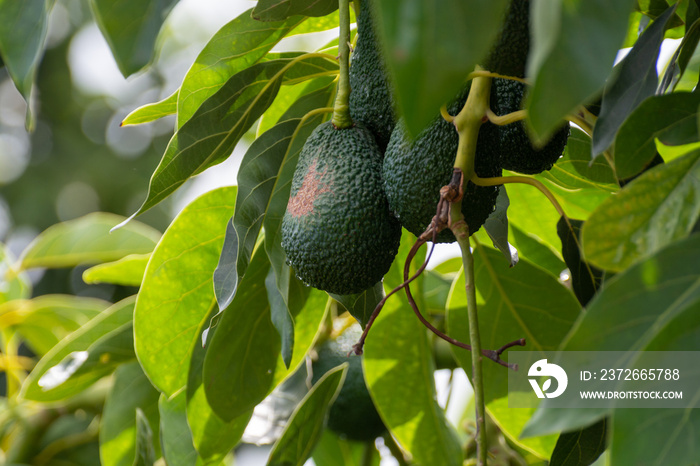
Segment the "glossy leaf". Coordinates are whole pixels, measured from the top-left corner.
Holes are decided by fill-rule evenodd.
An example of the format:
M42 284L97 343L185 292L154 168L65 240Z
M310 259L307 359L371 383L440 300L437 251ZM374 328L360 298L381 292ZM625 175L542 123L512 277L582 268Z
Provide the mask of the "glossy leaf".
M360 325L364 328L371 315L378 304L384 297L383 283L379 282L372 287L360 293L349 295L342 295L330 294L335 299L357 320Z
M607 420L602 420L592 425L580 430L572 432L567 432L560 434L549 464L552 466L588 466L594 463L607 447Z
M177 104L177 129L194 115L200 105L204 102L226 83L229 78L258 62L278 41L305 19L301 17L295 17L283 22L262 24L251 17L251 10L247 10L221 28L212 38L200 53L185 76L179 92Z
M141 408L137 407L136 410L136 438L134 466L152 466L155 462L156 457L153 442L153 432L149 426L149 422Z
M288 18L294 15L301 15L315 17L320 17L328 15L338 9L338 0L258 0L257 4L251 14L252 18L259 21L280 21Z
M3 63L7 68L9 74L15 85L26 101L30 102L31 93L39 63L43 54L48 28L48 19L49 13L55 0L28 0L20 2L5 0L0 3L0 49ZM31 108L28 108L27 117L27 127L31 129L34 125L34 119L31 113Z
M557 232L562 242L562 254L569 270L572 288L579 302L585 307L601 285L603 274L601 270L594 267L582 260L581 255L580 242L580 233L583 222L579 220L571 219L566 220L563 216L557 224Z
M671 162L654 168L646 172L623 189L616 197L608 199L593 213L584 226L582 232L582 241L585 259L599 268L616 271L622 270L637 260L647 257L674 241L689 234L700 215L700 191L697 186L697 180L700 175L700 151L695 151Z
M659 138L664 145L679 145L697 142L700 138L697 125L698 113L698 107L700 103L700 93L679 92L670 94L651 97L645 101L633 112L621 127L615 140L615 166L619 178L624 179L637 175L653 160L657 153L655 139Z
M572 326L580 311L580 306L571 292L558 282L555 277L524 260L515 267L509 268L498 251L480 245L474 249L475 277L482 347L486 349L497 349L512 341L525 338L526 346L521 350L532 351L554 351ZM517 439L528 416L512 416L512 410L507 409L507 387L508 369L485 359L483 365L484 389L486 405L497 423L509 438ZM464 275L462 273L455 279L448 304L447 325L450 336L469 343L469 334ZM548 458L554 446L555 438L515 440L543 458ZM471 373L471 353L455 347L453 351L459 363L467 372ZM507 351L519 351L517 347Z
M443 104L452 99L464 85L466 77L487 54L499 30L508 3L503 0L482 1L468 0L456 2L427 2L419 0L386 0L375 3L386 51L385 56L387 64L393 75L396 88L395 97L405 119L410 133L417 134L434 118Z
M149 254L131 254L117 261L96 265L84 271L82 277L84 282L88 284L94 284L107 283L126 286L139 286L142 282L146 267L151 256L150 252Z
M286 367L289 367L293 353L294 339L294 324L292 315L286 301L289 299L284 297L276 285L276 278L273 270L269 269L265 282L267 293L268 301L270 305L271 317L272 322L279 335L281 344L281 355ZM293 273L288 265L287 267L287 282L295 277L288 277Z
M187 400L186 392L182 391L173 398L169 399L161 393L158 404L160 423L160 431L161 447L164 459L169 466L190 466L196 463L198 455L193 443L190 429L188 425L186 412Z
M296 58L282 58L259 63L234 75L198 109L196 113L178 130L169 143L159 165L152 176L147 197L137 214L144 212L161 201L191 177L225 160L243 135L270 105L283 81L291 82L336 73L337 63L333 60L315 57L300 59L298 54L290 54ZM181 99L184 92L182 87L180 93Z
M546 245L541 243L540 241L515 225L510 225L510 239L513 243L514 247L518 250L519 256L549 272L555 277L559 277L562 271L566 268L566 264L559 255Z
M558 0L550 2L539 1L532 4L531 21L532 39L527 74L534 82L526 104L529 125L538 139L544 140L558 127L565 116L597 93L602 87L608 77L618 51L625 39L627 22L632 9L633 2L629 0L594 0L575 2Z
M413 313L403 294L399 293L389 299L372 327L365 345L363 363L366 382L381 418L404 449L410 453L417 464L462 465L462 454L459 442L443 411L436 402L431 351L425 328ZM403 282L403 265L414 237L404 231L398 256L385 278L386 289L390 289ZM423 258L423 254L419 252L413 264L419 264ZM420 287L421 278L414 282L414 288ZM413 274L419 265L414 265L411 269ZM422 300L418 299L419 307Z
M147 104L136 109L127 115L121 123L121 126L137 125L151 122L176 113L179 90L179 89L168 97L158 102Z
M659 56L661 44L663 40L667 22L674 13L676 6L669 8L650 25L639 38L633 48L618 66L616 75L608 82L602 99L601 110L594 127L591 156L594 157L606 150L613 142L620 127L634 109L646 98L655 94L658 84L658 78L656 64Z
M519 260L517 250L510 245L508 241L508 220L507 213L510 202L506 190L499 190L495 209L485 222L484 227L495 248L502 252L511 267L515 266Z
M184 208L163 235L149 262L135 308L134 321L135 345L139 360L152 383L169 397L186 384L193 347L200 344L199 337L202 326L208 325L207 317L216 305L212 283L212 277L223 241L225 224L233 211L233 202L237 191L235 187L226 187L211 191L201 196Z
M500 188L507 190L510 202L508 214L509 223L519 228L548 247L554 253L559 257L560 241L556 234L555 226L560 216L546 197L534 187L522 184L513 183Z
M80 218L53 225L43 232L25 249L20 260L20 270L38 267L54 268L61 267L69 267L85 263L99 263L117 260L129 254L143 254L151 252L160 238L160 233L151 227L139 222L133 222L111 233L112 228L124 220L122 216L106 213L92 213Z
M313 387L296 408L284 429L283 433L273 447L267 465L272 466L285 466L289 465L302 466L310 456L323 431L329 407L339 391L345 378L347 370L347 363L329 370Z
M159 438L158 413L158 391L153 388L137 362L133 362L119 367L116 372L114 384L106 400L100 424L100 454L101 464L105 466L130 466L137 464L138 458L136 453L137 441L137 410L140 409L152 433L153 440L157 443ZM160 452L159 446L154 446L154 457Z
M38 401L55 401L63 399L78 392L114 370L114 364L105 364L102 370L94 370L79 378L75 377L51 390L43 390L39 383L43 376L53 367L58 365L70 355L88 350L92 344L109 335L113 332L119 332L122 327L130 323L133 316L134 297L130 297L115 304L102 312L75 331L63 339L46 354L37 364L24 383L20 396L27 399Z

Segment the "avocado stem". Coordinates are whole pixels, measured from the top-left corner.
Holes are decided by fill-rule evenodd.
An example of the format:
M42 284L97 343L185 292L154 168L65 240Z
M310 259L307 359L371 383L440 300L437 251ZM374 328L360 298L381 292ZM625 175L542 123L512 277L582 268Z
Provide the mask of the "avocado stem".
M339 66L340 72L332 122L335 128L340 129L351 128L353 124L350 114L349 107L349 96L351 91L350 87L349 78L350 30L350 23L349 0L339 0L339 24L340 28L339 37Z
M519 110L514 112L499 116L489 109L487 109L486 114L490 122L498 126L503 126L524 120L527 116L527 110Z

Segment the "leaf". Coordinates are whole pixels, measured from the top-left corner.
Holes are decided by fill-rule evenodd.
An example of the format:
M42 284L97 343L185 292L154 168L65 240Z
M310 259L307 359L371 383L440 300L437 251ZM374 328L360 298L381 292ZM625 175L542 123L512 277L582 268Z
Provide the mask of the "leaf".
M660 165L646 172L623 189L616 197L606 200L591 216L582 229L582 242L585 260L602 269L617 271L623 270L635 261L649 256L674 241L688 235L700 216L700 191L697 187L697 180L700 175L700 151L695 151L667 164Z
M293 54L296 58L282 58L259 63L238 73L232 77L198 109L196 113L178 130L169 143L161 162L152 176L147 197L135 215L142 213L161 201L191 177L225 160L240 139L272 102L282 82L308 79L337 72L337 64L331 60L314 56L306 58ZM180 95L185 91L182 87Z
M566 264L551 248L546 245L541 243L538 239L530 235L523 230L514 225L510 225L510 238L514 246L518 251L520 258L528 260L531 264L535 264L543 269L547 271L555 277L560 277L561 272L566 268Z
M206 325L210 312L216 305L213 290L212 277L223 241L224 227L233 210L233 201L237 191L235 187L226 187L211 191L201 196L184 208L171 224L154 250L146 271L134 313L134 328L136 352L145 372L154 385L169 397L186 385L190 360L194 346L200 344L199 337L202 327Z
M192 117L203 102L213 95L233 76L258 62L279 40L304 21L304 17L295 17L282 22L262 24L251 17L251 10L247 10L224 26L216 33L199 54L184 78L178 97L177 110L177 129Z
M20 259L19 269L24 270L37 267L55 268L69 267L86 263L99 263L117 260L129 254L143 254L151 252L161 236L155 229L139 222L132 222L122 228L110 233L112 228L124 220L122 216L106 213L92 213L80 218L53 225L40 234L25 250Z
M121 365L116 371L114 384L105 402L99 432L101 464L105 466L131 466L139 463L136 453L137 441L137 429L145 429L143 416L147 419L147 424L151 431L156 442L159 437L158 416L158 391L153 388L137 362ZM142 413L141 428L137 427L137 412L140 408ZM160 449L157 444L154 449L154 456L160 453Z
M32 287L29 278L26 273L20 272L13 270L13 265L15 261L14 257L4 244L0 243L0 306L9 301L20 299L25 299L30 297Z
M608 77L618 51L625 38L629 16L632 11L632 2L628 0L613 1L595 0L572 2L559 0L552 2L536 2L532 5L531 20L532 37L527 74L534 81L526 102L529 125L537 140L545 140L560 125L563 118L599 91Z
M606 436L607 432L607 422L605 419L578 431L561 433L559 437L550 461L550 466L587 466L593 464L598 457L603 453L606 448L607 442Z
M265 286L267 291L268 301L270 305L271 317L272 322L280 337L281 345L281 355L286 367L290 365L293 352L294 340L294 324L292 315L283 296L276 285L276 280L274 270L270 268L265 281ZM291 274L291 268L287 267L287 275Z
M376 452L373 453L372 460L369 464L367 462L363 463L367 447L363 444L342 439L330 430L324 430L320 440L313 452L312 459L316 465L368 466L380 466L380 455Z
M700 93L679 92L670 94L651 97L643 102L629 117L621 127L615 140L615 165L618 177L624 179L637 175L653 160L657 153L654 139L658 138L666 145L681 145L696 142L700 139L697 126L698 110L700 103Z
M114 365L106 364L102 370L95 370L86 374L80 378L71 378L70 382L63 383L53 390L44 390L39 386L39 382L49 369L64 361L69 355L88 350L93 343L114 332L118 333L123 326L132 322L134 297L129 297L111 306L59 342L37 364L24 382L19 396L26 399L45 402L61 400L83 389L114 370Z
M344 380L347 372L347 362L328 371L313 387L296 408L284 429L283 433L273 447L267 465L272 466L284 466L289 465L302 466L310 456L315 446L320 439L330 405L337 395Z
M617 67L617 74L608 81L603 95L600 113L594 127L591 156L595 157L605 151L614 141L619 128L636 107L646 98L655 94L658 84L658 78L656 66L667 22L676 9L676 5L670 7L649 26L640 37L627 55Z
M431 350L425 329L413 313L402 293L388 300L368 335L364 350L363 366L366 382L381 418L404 449L411 454L416 464L462 465L462 454L459 442L443 411L436 403ZM405 231L397 258L385 278L386 289L390 289L403 282L403 265L414 237ZM414 262L420 263L423 257L419 253ZM413 266L410 273L415 273L417 266ZM420 277L414 285L420 286Z
M601 285L603 274L601 270L594 267L582 260L580 246L580 232L584 222L580 220L568 219L568 223L563 216L557 224L557 232L562 242L562 253L570 274L573 291L581 305L585 307Z
M338 0L258 0L257 4L251 14L252 18L259 21L278 21L286 19L294 15L301 15L315 17L321 17L330 14L338 9Z
M523 338L527 341L525 351L554 351L573 325L580 311L580 306L571 292L558 282L557 278L522 259L516 267L509 268L498 251L479 245L474 250L474 267L482 348L496 350L508 343ZM534 452L541 458L549 458L556 438L530 439L523 440L518 438L528 416L512 416L512 410L507 408L508 369L484 358L483 375L486 406L506 436L515 442ZM447 326L450 337L469 343L469 332L464 273L460 273L454 282L448 303ZM467 372L471 373L471 353L453 346L456 359ZM508 352L520 350L511 347Z
M137 407L136 410L136 441L134 466L152 466L155 461L155 453L153 445L153 432L149 426L149 422L141 408Z
M508 3L502 0L484 1L473 0L454 2L427 2L419 0L387 0L376 3L376 11L385 47L386 62L393 75L396 90L395 97L405 119L410 133L416 135L435 117L442 105L450 100L464 85L466 77L487 54L499 30Z
M187 420L186 410L187 402L186 392L182 391L174 397L169 399L163 394L161 394L158 402L160 422L160 433L161 447L164 459L169 466L190 466L196 463L198 455L192 440L192 435Z
M177 112L177 104L179 92L179 89L168 97L158 102L147 104L140 107L134 110L125 117L120 126L138 125L154 121Z
M151 254L132 254L124 257L120 260L94 266L84 271L82 277L84 282L88 284L94 284L107 283L126 286L140 286Z
M499 191L494 212L488 218L483 225L495 248L502 252L511 267L515 266L518 261L518 253L516 249L512 247L508 241L508 220L507 213L510 202L506 190L504 189Z
M6 67L15 85L26 101L30 102L32 89L35 79L38 66L43 54L48 27L48 19L49 13L55 0L27 0L20 2L5 0L0 3L0 51L3 63ZM27 128L31 130L34 126L34 118L31 113L31 106L28 104L27 115Z
M91 5L96 21L110 48L123 77L127 77L141 70L151 63L155 55L156 40L162 25L177 0L92 0Z
M329 294L337 301L356 319L363 328L366 326L367 322L377 305L384 297L384 291L382 282L379 282L372 287L360 293L349 295L343 295Z
M526 232L530 236L539 240L558 256L560 248L560 242L553 227L559 219L559 215L547 198L540 193L536 188L522 184L511 183L501 187L507 191L510 202L508 214L509 223Z

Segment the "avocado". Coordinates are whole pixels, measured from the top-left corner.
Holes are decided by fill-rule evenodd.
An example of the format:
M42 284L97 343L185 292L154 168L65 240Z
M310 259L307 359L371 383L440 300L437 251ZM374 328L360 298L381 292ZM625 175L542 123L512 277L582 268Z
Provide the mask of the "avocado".
M570 126L568 122L558 129L546 144L541 147L535 147L528 136L524 121L520 121L499 127L501 160L501 166L505 169L527 174L536 174L550 169L562 154L566 145L570 131ZM526 86L524 83L512 80L496 78L492 80L491 95L491 109L499 116L520 110Z
M350 114L353 121L362 123L373 133L382 152L384 152L396 122L392 92L385 65L372 17L372 6L370 0L362 0L360 6L360 13L357 21L358 37L352 56L349 73L349 79L351 90L349 100Z
M530 44L529 21L529 14L530 4L529 0L512 0L505 13L502 25L489 55L484 62L485 68L492 72L503 75L524 78Z
M318 126L309 137L302 148L292 182L290 197L281 227L281 242L288 260L301 280L316 288L340 295L358 293L378 283L388 270L398 250L401 232L400 225L390 212L381 181L382 155L370 131L360 124L346 129L336 129L330 121Z
M317 351L318 357L312 366L313 372L312 380L314 384L329 370L345 362L349 364L343 385L336 399L330 409L327 425L329 429L349 439L359 441L371 441L383 433L386 429L374 405L366 386L362 366L362 356L347 356L361 335L362 331L359 325L355 324L340 335L337 339L328 341L319 347Z
M435 215L441 188L451 181L458 144L458 135L454 126L439 116L412 141L401 119L397 125L386 149L382 171L385 190L390 207L403 226L417 237L424 232ZM468 182L462 202L462 212L469 227L470 234L475 233L494 210L499 186L480 187ZM496 177L501 175L498 127L488 122L481 125L478 137L475 162L475 171L479 177ZM467 91L463 91L448 107L448 111L453 115L459 112L466 102ZM437 235L437 242L452 242L456 239L448 228Z

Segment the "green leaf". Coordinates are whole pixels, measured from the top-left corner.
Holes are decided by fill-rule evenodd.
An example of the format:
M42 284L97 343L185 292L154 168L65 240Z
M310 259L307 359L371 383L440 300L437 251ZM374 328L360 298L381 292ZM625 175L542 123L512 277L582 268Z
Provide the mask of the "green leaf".
M506 189L511 204L508 213L509 223L517 227L546 246L559 257L560 241L556 234L555 226L560 216L546 197L534 187L522 184L513 183L505 185L500 189Z
M273 447L267 465L272 466L302 466L310 456L315 446L320 439L330 405L337 395L347 373L347 362L328 371L313 387L296 408L284 429L283 433Z
M233 76L258 62L279 40L304 21L304 17L295 17L282 22L262 24L251 17L251 10L247 10L221 28L212 38L200 53L185 76L179 92L177 107L177 128L182 127L195 113L200 106Z
M179 89L168 97L158 102L147 104L140 107L134 110L125 117L121 123L121 127L125 126L142 124L154 121L177 112L177 106L179 91Z
M605 201L591 216L582 229L582 241L585 259L599 268L616 271L622 270L637 260L647 257L674 241L689 234L700 215L700 192L697 188L697 180L700 175L700 151L695 151L667 164L660 165L646 172L627 186L616 196Z
M360 293L349 295L343 295L329 294L336 300L358 321L360 325L364 328L372 313L378 304L384 297L383 283L379 282L372 287Z
M155 462L155 450L153 444L153 432L150 427L149 422L141 408L137 407L136 410L136 438L134 466L153 466Z
M413 313L403 294L399 293L389 299L369 332L364 351L364 371L366 382L381 418L404 449L412 455L416 464L434 465L462 465L462 454L459 442L453 429L446 420L444 411L437 405L433 375L434 370L430 346L425 329ZM403 265L414 238L405 231L397 258L385 278L386 289L390 289L403 282ZM423 254L418 254L414 263L419 264L423 258ZM414 264L410 272L414 274L418 266ZM419 307L423 302L417 294ZM414 286L420 286L421 278Z
M538 140L545 140L560 125L563 118L599 91L608 77L618 51L624 41L633 2L629 0L612 1L604 0L595 0L571 2L562 0L549 2L535 2L532 7L531 18L532 39L527 74L534 82L527 100L528 122Z
M580 246L580 232L584 222L573 219L568 219L568 224L566 219L563 216L557 224L557 232L562 242L562 253L570 274L573 291L581 305L585 307L590 300L595 294L601 284L603 276L603 272L582 260Z
M82 277L84 282L88 284L94 284L107 283L126 286L140 286L151 254L132 254L124 257L120 260L94 266L84 271Z
M484 228L492 242L495 248L502 252L511 267L515 266L519 260L517 250L512 249L508 241L508 218L507 213L510 202L506 190L499 190L495 209L487 219L484 224Z
M99 263L117 260L129 254L143 254L151 252L160 238L160 232L140 222L133 222L111 233L112 228L124 220L122 216L106 213L92 213L80 218L53 225L40 234L24 251L20 260L19 269L23 270L36 267L54 268L69 267L86 263Z
M28 0L20 2L9 0L3 0L0 4L0 51L3 63L7 68L9 74L15 85L26 101L30 102L32 87L34 83L39 63L43 54L48 27L48 19L49 13L55 0ZM28 105L27 116L27 127L31 130L34 126L34 118L31 113L31 107Z
M223 242L225 225L233 210L233 203L237 189L231 186L211 191L201 196L184 208L166 231L154 251L147 267L134 314L134 327L136 351L144 370L154 385L169 397L186 385L190 360L194 346L199 344L200 329L207 324L207 318L216 304L213 291L212 277Z
M137 362L133 362L119 367L115 373L114 385L105 402L99 432L101 464L105 466L131 466L135 464L141 464L136 454L137 442L137 429L143 432L145 428L143 416L147 419L146 423L151 430L153 440L157 443L159 438L158 405L159 394L150 383ZM138 409L142 412L141 426L137 427ZM159 445L155 445L154 452L155 457L160 451Z
M587 466L593 464L598 457L603 453L607 445L607 421L604 419L592 425L577 431L561 433L559 437L550 461L550 466Z
M161 162L152 176L147 197L135 215L142 213L161 201L191 177L225 160L243 135L270 105L283 81L292 82L337 73L337 64L334 60L313 56L305 58L297 54L291 54L290 57L261 62L234 75L214 94L203 103L192 117L178 130L169 143ZM180 97L185 91L181 88Z
M169 466L190 466L196 463L198 455L193 443L192 436L187 420L186 410L187 402L187 395L184 390L169 400L164 394L161 394L158 402L160 422L160 431L161 447L164 459Z
M92 0L91 3L96 21L110 48L123 77L127 77L145 68L153 59L156 53L155 47L158 34L165 19L178 0Z
M100 313L78 329L63 339L46 354L37 364L24 382L19 396L26 399L45 402L61 400L83 389L114 370L115 365L107 361L101 371L97 369L85 374L79 378L75 377L51 390L43 390L39 383L43 376L53 367L59 364L72 354L77 356L81 352L88 350L95 342L99 343L102 338L108 339L110 335L122 331L123 327L131 322L133 315L134 297L129 297L113 305Z
M562 156L549 171L545 171L540 175L562 187L568 189L593 188L608 192L613 192L619 189L615 175L606 160L602 158L596 158L591 161L591 139L585 133L578 129L572 128L565 150Z
M374 451L372 463L363 462L367 448L374 448L374 446L362 443L352 442L341 438L329 430L324 430L320 440L313 452L312 459L316 465L360 466L380 466L380 455Z
M26 273L15 271L13 267L15 259L11 253L4 244L0 243L0 305L9 301L20 299L25 299L30 297L32 287L29 278Z
M546 245L541 243L538 239L530 235L523 230L514 225L510 225L509 229L510 235L510 239L513 243L514 247L518 250L519 257L528 260L531 264L535 264L549 272L555 277L559 277L561 273L566 267L565 262L551 248Z
M99 299L66 295L43 295L29 300L16 299L0 306L0 328L12 329L20 334L22 338L35 354L43 356L61 340L87 323L107 308L112 303Z
M651 97L645 101L633 112L621 127L615 140L615 165L618 177L622 179L629 178L641 172L654 158L657 153L654 139L658 138L666 145L680 145L696 142L700 139L697 126L698 110L700 103L700 93L679 92L670 94Z
M301 15L313 17L322 17L330 14L338 9L338 0L258 0L257 4L251 14L252 18L259 21L280 21L288 18L294 15Z
M525 338L526 346L521 350L534 351L551 351L556 349L573 324L580 311L580 306L571 292L558 282L557 278L522 259L516 267L509 268L498 251L479 245L474 250L475 276L482 348L495 350L512 341ZM528 416L515 416L507 407L507 387L508 369L484 358L483 366L484 388L486 405L503 432L516 443L544 458L548 458L554 447L555 437L522 440L518 438ZM469 333L464 274L462 272L454 281L448 305L447 326L451 337L469 343ZM469 352L455 347L453 351L459 363L467 372L471 373L471 356ZM518 351L520 348L512 348L507 351Z
M656 66L667 22L676 10L676 5L670 7L649 26L639 38L629 53L616 68L616 74L608 81L603 95L600 113L594 128L591 156L595 157L605 151L614 141L619 128L634 109L645 99L655 94L658 84L658 78Z
M278 288L274 270L270 268L265 281L272 322L280 337L282 358L286 367L290 365L293 352L294 340L294 323L291 309L289 303L292 293L295 294L296 304L302 305L308 293L308 288L303 285L293 274L291 267L286 266L286 279L287 289L286 296L282 294Z
M451 2L427 2L419 0L384 0L375 4L386 49L385 55L388 67L392 72L396 88L395 98L403 113L410 133L416 135L438 114L440 106L452 99L465 84L466 77L487 54L498 32L508 3L503 0L481 1L475 0Z

